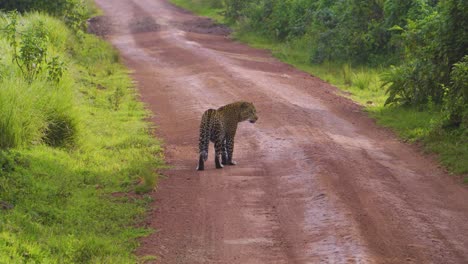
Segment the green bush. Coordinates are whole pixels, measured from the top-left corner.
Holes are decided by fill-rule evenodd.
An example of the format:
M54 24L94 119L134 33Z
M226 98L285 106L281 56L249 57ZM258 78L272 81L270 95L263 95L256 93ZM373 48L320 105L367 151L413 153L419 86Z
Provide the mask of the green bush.
M46 0L2 0L0 3L0 10L10 11L13 10L17 10L22 13L28 11L43 11L48 13L52 15L56 15L60 16L73 9L75 5L81 2L78 0L56 0L52 1Z
M85 0L56 0L52 1L48 0L2 0L0 3L0 10L8 11L12 11L16 10L22 13L34 11L45 12L51 15L62 18L71 29L76 30L84 30L86 25L86 19L91 15Z
M13 13L0 19L0 26L8 29L0 34L0 43L6 52L4 62L6 67L0 70L0 132L0 148L3 149L28 146L43 143L55 146L74 145L78 129L78 117L74 113L74 103L71 91L72 81L68 76L64 63L58 56L51 56L51 54L63 54L67 49L66 37L70 34L58 21L46 16L35 13L23 17ZM48 55L52 59L47 59Z
M388 86L389 97L386 103L398 103L403 102L418 106L423 106L433 103L441 105L445 102L450 110L449 124L459 125L466 108L466 98L462 91L466 85L466 58L465 60L468 44L468 2L461 0L447 0L440 2L432 13L417 21L410 21L402 34L402 42L405 47L405 59L402 64L385 76L386 82L392 85Z
M54 42L49 41L52 30L57 29L56 27L46 28L45 23L54 25L53 21L49 20L44 21L40 19L35 18L28 19L28 23L20 28L18 25L18 13L12 12L7 16L2 17L6 21L5 36L9 42L13 55L13 59L24 77L31 83L34 80L39 77L39 74L44 71L48 74L47 78L52 81L59 82L65 70L65 66L58 55L51 57L49 53L49 49L58 50L62 50L65 48L63 44L54 48L54 44L60 45L55 37L53 40ZM57 36L57 32L53 35Z
M468 54L459 62L454 64L451 74L451 83L450 90L446 91L449 93L446 104L448 113L448 124L458 126L462 125L464 128L468 130Z

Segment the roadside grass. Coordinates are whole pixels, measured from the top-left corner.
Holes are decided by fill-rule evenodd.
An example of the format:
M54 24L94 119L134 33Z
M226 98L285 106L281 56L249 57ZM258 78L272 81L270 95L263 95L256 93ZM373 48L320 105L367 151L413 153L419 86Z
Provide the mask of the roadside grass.
M431 133L428 137L424 139L427 148L431 151L439 154L439 159L443 165L449 168L454 173L464 175L464 183L468 183L468 166L468 131L459 129L448 131L439 128L431 132Z
M153 190L157 182L156 169L164 167L161 145L153 136L154 127L146 120L150 114L138 99L138 95L126 69L120 63L118 54L108 43L88 34L74 35L60 21L42 14L31 13L21 17L21 27L26 27L35 21L42 21L50 34L47 48L51 55L58 55L65 63L66 69L59 83L51 82L42 74L29 86L12 60L12 49L0 31L0 142L5 142L0 148L0 263L134 263L138 261L132 251L138 246L136 238L147 235L152 231L137 225L143 218L151 198L143 193ZM48 135L51 130L61 133L51 125L63 124L47 117L63 118L73 120L61 128L74 126L73 135L67 144L52 144ZM0 27L4 28L6 21L0 19Z
M169 1L177 6L190 11L198 15L207 17L211 18L218 23L224 23L224 18L222 14L224 10L222 6L222 2L217 0L171 0ZM213 6L219 6L214 8Z
M426 151L431 152L438 153L439 161L453 173L462 175L468 173L468 131L461 129L442 129L440 125L440 121L444 116L443 112L438 109L428 109L420 111L413 108L401 107L376 107L369 111L371 116L375 118L380 125L394 129L402 139L412 142L421 142L424 144ZM468 178L466 175L463 182L468 183Z
M270 50L274 56L284 62L294 66L340 88L344 93L339 95L348 97L364 106L365 110L381 125L393 129L401 138L410 142L422 142L427 151L437 153L440 162L452 172L458 174L468 174L468 137L466 129L460 129L452 131L445 131L438 126L443 115L441 109L428 109L422 110L409 107L394 107L384 106L386 99L386 88L382 86L381 75L388 69L381 67L368 67L364 66L354 67L347 63L338 63L326 61L321 64L313 64L309 59L313 56L308 52L309 38L314 37L306 35L302 37L284 42L275 41L250 28L246 28L241 25L231 25L234 30L231 37L256 48ZM206 0L172 0L170 1L199 15L211 17L217 21L223 22L219 17L223 10L219 8L208 12L209 6ZM210 12L216 11L217 16L210 16ZM464 177L464 182L468 184L468 176ZM203 6L203 13L197 10Z

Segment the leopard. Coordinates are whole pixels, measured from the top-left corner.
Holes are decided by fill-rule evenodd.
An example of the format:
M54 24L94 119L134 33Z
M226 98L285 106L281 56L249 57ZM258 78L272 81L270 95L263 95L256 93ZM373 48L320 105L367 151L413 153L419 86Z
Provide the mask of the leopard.
M234 138L236 134L238 123L248 120L250 123L254 123L259 119L256 113L256 109L253 103L244 101L239 101L225 105L217 109L208 109L203 113L200 126L199 149L199 160L197 168L198 171L203 171L205 167L204 164L208 157L208 150L210 141L214 143L215 155L215 166L217 169L221 169L226 165L235 165L238 163L233 160L234 142Z

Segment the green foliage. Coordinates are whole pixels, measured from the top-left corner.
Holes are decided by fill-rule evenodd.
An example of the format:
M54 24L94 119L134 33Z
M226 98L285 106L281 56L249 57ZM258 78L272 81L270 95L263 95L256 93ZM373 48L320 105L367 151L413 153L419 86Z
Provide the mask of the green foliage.
M15 55L15 60L28 81L32 81L42 69L47 53L47 46L48 38L43 23L38 23L40 24L34 25L23 32L21 40L19 47L19 54ZM18 48L13 45L13 49L15 50Z
M383 87L388 85L387 91L388 97L384 105L395 103L399 103L405 105L411 104L413 94L417 94L417 91L412 90L416 87L413 79L410 78L411 69L409 65L397 67L392 66L388 71L382 74Z
M162 167L162 154L159 144L152 137L152 125L142 120L148 117L148 113L139 101L127 72L119 63L118 54L108 44L99 39L85 34L78 37L69 30L58 20L42 14L32 13L17 17L16 39L19 49L26 31L41 22L48 38L46 44L49 65L43 62L42 68L29 83L13 59L15 52L5 31L0 32L0 207L0 263L136 263L137 259L132 253L137 245L136 238L146 235L151 231L134 226L145 214L146 206L152 200L148 197L126 194L133 191L144 193L154 189L156 182L155 168ZM118 90L118 107L108 101ZM5 28L12 21L0 20L0 28Z
M47 73L49 74L48 78L58 83L63 74L65 66L58 56L54 57L50 60L47 60L49 37L43 21L37 21L25 29L21 32L19 32L17 27L18 19L16 12L11 12L5 19L9 22L6 27L6 38L10 43L13 50L13 59L23 74L24 78L30 83L37 78L40 72L45 68Z
M448 120L447 118L448 125L462 126L464 129L468 130L468 54L459 62L454 64L451 74L451 84L449 92L448 90L447 101L446 106L448 114Z
M112 109L117 110L118 110L121 104L122 99L125 94L124 93L123 88L119 86L114 89L113 93L109 95L108 99Z
M426 148L433 152L438 153L439 159L442 164L450 169L454 173L468 175L468 154L468 130L464 129L450 129L435 127L427 137L423 139Z
M2 177L6 177L8 173L11 173L15 171L15 167L22 165L25 166L27 165L19 153L10 151L0 151L0 176ZM0 191L6 192L4 191L6 191L3 187L5 186L1 185L0 186Z
M46 65L48 76L49 77L47 77L49 81L58 82L60 81L66 69L65 63L62 61L60 59L57 55L47 62L47 67Z
M468 134L467 130L455 129L446 130L440 126L441 122L444 118L444 113L437 108L421 111L418 110L413 107L389 106L391 107L376 107L369 110L371 115L376 118L379 124L391 128L397 132L402 139L411 142L418 142L422 143L427 151L438 153L438 159L443 165L449 168L451 172L462 174L468 174L468 141L467 143Z
M85 29L86 25L86 19L90 16L90 12L84 0L56 0L52 1L48 0L2 0L0 3L0 10L11 11L16 10L22 13L30 11L38 11L47 13L54 16L63 18L67 25L72 29L76 31Z
M209 7L215 9L223 8L224 6L224 1L222 0L198 0L204 3Z
M352 83L353 85L362 90L366 90L369 89L370 86L372 81L371 75L366 73L367 72L360 72L353 74Z
M119 160L103 153L98 155L99 162L89 162L86 154L77 153L73 154L60 150L55 151L45 148L38 148L31 151L22 150L19 158L28 160L28 164L20 164L12 154L7 153L14 167L6 176L0 174L0 191L0 199L14 205L9 211L3 211L0 217L0 263L25 263L29 262L46 263L136 263L135 257L130 253L135 246L134 238L148 234L148 230L131 227L145 212L144 207L148 201L122 197L113 197L110 192L125 190L120 184L128 177L125 173L126 164L118 166ZM89 154L96 155L96 149ZM118 153L118 158L125 157ZM103 170L104 165L109 167Z
M60 14L70 6L73 1L67 0L57 0L53 1L41 0L3 0L0 4L0 9L8 11L13 10L18 10L19 12L34 11L45 11L51 14L57 15Z
M394 43L390 41L392 34L386 27L385 22L383 1L359 0L335 1L315 0L317 1L297 0L282 1L276 0L246 1L233 0L226 2L226 16L229 20L240 24L242 29L256 31L277 41L286 41L306 37L309 41L309 47L311 55L310 60L316 63L321 63L327 60L360 62L361 63L376 62L384 55L390 54L395 48Z
M206 16L211 18L217 22L222 23L224 22L224 18L222 14L224 13L224 5L222 0L171 0L170 2L178 6L196 13L202 16Z
M439 104L446 102L450 113L449 124L456 125L460 124L466 104L466 99L460 91L463 90L463 81L466 70L466 60L462 59L466 55L468 44L468 2L460 0L440 1L436 9L430 14L416 21L409 20L407 26L402 35L406 58L402 64L383 77L389 85L388 89L389 97L386 103L408 103L413 105L422 106L432 102Z
M86 21L91 15L87 6L83 0L68 0L67 8L64 9L63 14L64 21L70 28L76 32L81 33L86 31L87 26Z
M344 84L348 86L352 85L352 72L351 65L346 63L342 65L342 72L343 76Z
M250 0L224 0L226 7L225 15L227 19L231 21L231 22L235 22L241 18L242 14L248 5L254 1Z
M1 87L0 92L0 149L5 149L9 148L26 146L40 142L44 131L47 126L45 108L47 105L48 94L44 93L43 87L44 83L37 82L30 84L20 79L13 78L9 78L0 82Z
M401 138L402 138L406 141L412 142L416 142L425 138L430 134L433 127L437 120L441 118L441 113L437 111L415 111L410 107L399 107L391 106L389 107L377 107L371 111L371 115L378 118L378 123L381 125L394 128Z
M79 117L73 113L75 104L71 90L71 80L64 64L58 55L48 61L47 54L63 49L59 52L63 53L66 47L54 34L50 34L49 30L56 28L53 20L43 19L37 13L21 19L16 13L11 13L0 22L0 27L4 24L5 32L0 37L3 41L3 49L9 52L5 57L11 57L11 61L7 59L3 61L9 70L5 69L0 80L1 87L0 92L1 109L0 120L0 149L23 147L45 143L55 146L74 145L79 129ZM66 39L69 35L69 31L61 31ZM49 41L49 35L55 36Z

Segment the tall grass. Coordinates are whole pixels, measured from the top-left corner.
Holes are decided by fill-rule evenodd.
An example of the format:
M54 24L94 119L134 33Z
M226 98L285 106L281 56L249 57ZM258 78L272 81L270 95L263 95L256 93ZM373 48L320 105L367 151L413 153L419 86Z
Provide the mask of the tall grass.
M344 65L343 63L342 69L344 84L348 86L351 86L353 84L352 79L352 69L350 64L346 63Z
M137 245L136 238L147 234L151 231L135 226L145 214L150 198L127 193L143 193L153 190L157 181L155 169L163 166L160 144L152 137L153 126L144 120L150 115L137 99L137 94L125 68L119 64L118 54L110 45L94 37L85 34L77 37L66 28L62 22L42 14L33 13L21 16L21 27L25 28L39 21L44 22L49 34L48 52L61 57L66 64L66 71L59 82L49 81L43 72L29 84L12 60L12 51L4 35L0 34L0 263L134 263L138 261L132 252ZM5 20L0 20L0 27L4 26Z
M370 89L370 87L372 80L372 76L366 72L356 72L358 73L354 73L352 79L352 85L356 86L358 89L363 90Z
M6 39L8 35L4 34L0 36L0 46L5 52L5 59L1 60L5 67L1 69L0 90L1 113L0 118L0 149L29 146L44 143L56 146L61 146L67 144L73 144L78 132L78 116L74 114L75 103L71 89L73 85L73 80L66 71L61 82L57 83L48 80L44 70L31 82L23 74L19 67L12 59L14 52L13 48ZM40 22L45 24L49 41L46 46L49 56L58 55L66 50L67 42L71 37L71 33L60 21L37 13L33 13L21 19L17 30L17 42L22 43L22 33ZM0 21L0 27L4 28L10 21L4 16Z
M32 96L43 87L38 87L37 83L30 85L22 79L13 79L9 78L1 81L0 96L0 148L4 149L8 148L24 146L41 140L42 134L46 127L45 118L45 114L41 111L35 108L39 103L38 97Z

